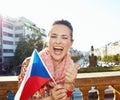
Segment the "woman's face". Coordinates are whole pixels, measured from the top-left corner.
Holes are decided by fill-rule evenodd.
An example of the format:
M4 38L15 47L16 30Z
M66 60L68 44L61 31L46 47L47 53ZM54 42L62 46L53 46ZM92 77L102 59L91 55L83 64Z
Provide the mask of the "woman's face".
M50 53L52 57L55 61L60 62L64 57L67 53L69 48L70 48L72 44L71 35L71 31L67 26L60 24L56 24L55 26L54 24L49 32L48 39L48 47L50 51Z

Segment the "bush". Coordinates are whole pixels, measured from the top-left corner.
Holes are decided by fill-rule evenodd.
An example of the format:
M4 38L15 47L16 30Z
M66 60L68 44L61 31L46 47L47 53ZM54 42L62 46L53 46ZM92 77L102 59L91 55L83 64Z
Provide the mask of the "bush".
M80 58L80 56L75 56L71 57L74 62L77 62Z
M120 71L120 66L113 66L111 67L94 67L80 68L78 71L78 73L85 73L98 72L105 72L116 71Z

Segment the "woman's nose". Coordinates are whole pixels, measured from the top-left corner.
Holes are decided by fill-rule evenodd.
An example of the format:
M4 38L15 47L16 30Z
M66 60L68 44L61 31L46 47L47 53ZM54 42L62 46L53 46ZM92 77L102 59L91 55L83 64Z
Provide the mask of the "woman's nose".
M59 44L62 42L60 38L56 38L56 43Z

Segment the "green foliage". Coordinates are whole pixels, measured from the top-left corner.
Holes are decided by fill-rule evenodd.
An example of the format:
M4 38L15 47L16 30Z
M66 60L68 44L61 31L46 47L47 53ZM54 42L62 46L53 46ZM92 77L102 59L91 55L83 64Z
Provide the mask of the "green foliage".
M80 56L75 56L71 57L74 62L78 61L80 58Z
M94 67L80 68L78 71L78 73L85 73L98 72L105 72L116 71L120 71L120 66L113 66L111 67Z
M43 48L43 42L41 38L41 34L39 33L35 33L37 34L27 35L26 38L20 38L20 40L17 45L14 55L13 60L14 65L18 65L22 63L25 58L31 56L32 53L34 49L38 49L36 50L41 51Z
M105 55L102 59L102 61L108 62L112 62L119 63L120 61L120 54L115 54L117 55Z
M17 45L17 47L15 51L13 59L14 65L19 65L23 60L24 58L25 60L26 54L25 56L26 52L27 42L26 43L25 38L20 38L20 40Z

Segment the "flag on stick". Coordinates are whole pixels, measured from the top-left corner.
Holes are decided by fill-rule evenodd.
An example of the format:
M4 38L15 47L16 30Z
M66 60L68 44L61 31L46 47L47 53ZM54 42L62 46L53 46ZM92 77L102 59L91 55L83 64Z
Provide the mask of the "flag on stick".
M27 71L23 80L20 87L15 96L14 100L28 100L30 96L31 96L47 82L51 79L53 80L55 84L56 84L55 80L53 78L45 65L38 53L37 50L34 50L32 54L32 56L29 64L27 68Z

